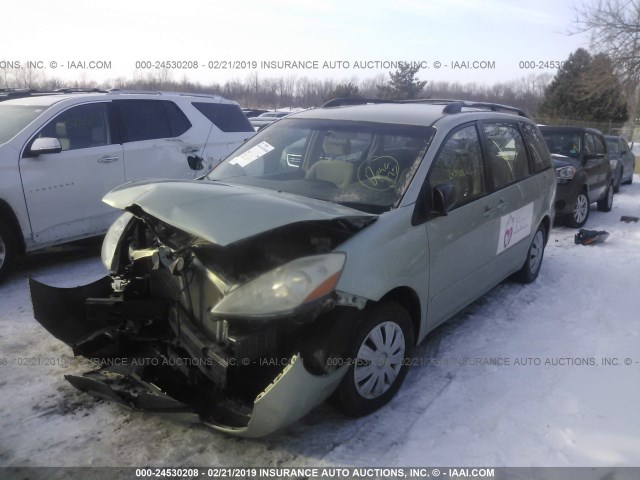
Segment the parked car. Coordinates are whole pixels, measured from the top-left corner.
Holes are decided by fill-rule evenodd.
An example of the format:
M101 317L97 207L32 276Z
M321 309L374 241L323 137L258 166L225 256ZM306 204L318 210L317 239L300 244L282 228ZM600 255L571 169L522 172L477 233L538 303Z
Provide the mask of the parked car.
M254 132L237 103L218 97L182 94L114 92L36 93L0 102L0 257L0 281L7 273L17 254L104 233L119 213L99 200L109 191L124 182L144 178L192 178L207 171Z
M291 114L291 111L268 111L250 119L250 122L256 131L278 120Z
M280 120L246 142L200 181L137 182L119 187L105 196L106 203L126 211L106 234L101 257L110 274L93 284L65 290L30 280L35 318L52 334L73 348L75 354L98 360L98 369L80 376L65 376L79 390L140 410L190 412L215 429L238 436L263 436L297 419L329 397L349 416L367 415L389 402L399 389L409 367L412 349L432 330L509 276L528 284L538 276L554 215L555 171L539 130L520 110L499 105L448 101L366 103L360 105L342 107L339 101ZM291 147L302 156L293 166L286 158Z
M0 88L0 102L17 98L20 98L32 95L35 91L31 89L11 88Z
M631 184L633 180L633 176L635 167L635 156L631 151L626 140L622 137L618 136L605 136L609 154L611 168L614 180L614 192L618 192L621 184Z
M598 211L608 212L612 209L614 190L614 181L611 169L607 147L603 134L598 130L580 127L552 126L540 126L540 130L552 155L556 170L558 185L555 205L559 220L563 220L566 225L573 228L580 228L585 225L589 216L590 203L597 202Z
M618 137L611 135L604 135L607 142L607 148L609 151L609 159L614 180L613 183L615 192L617 193L622 183L629 184L633 183L633 172L636 167L636 158L629 147L626 140L622 137Z
M256 117L262 114L267 112L267 110L259 109L255 109L243 108L242 111L245 115L247 118L251 118Z

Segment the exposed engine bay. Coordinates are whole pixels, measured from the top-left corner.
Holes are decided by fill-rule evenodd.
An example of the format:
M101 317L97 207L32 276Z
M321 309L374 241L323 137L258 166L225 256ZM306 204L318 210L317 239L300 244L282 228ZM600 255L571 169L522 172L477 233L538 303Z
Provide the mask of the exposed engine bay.
M330 395L345 372L329 360L344 355L360 311L355 304L345 305L334 288L340 271L324 280L300 305L270 310L257 287L246 295L231 295L245 285L273 277L274 297L287 295L308 280L295 266L326 255L333 260L337 246L374 221L376 217L348 218L290 223L222 247L172 226L148 214L136 205L132 205L113 254L112 274L92 284L70 289L51 287L30 279L35 318L50 332L73 348L73 353L90 359L99 367L81 376L66 376L70 384L87 393L137 409L164 412L190 412L217 429L246 436L261 436L298 418ZM244 299L256 308L245 315L237 310ZM283 405L283 398L290 398L291 405ZM263 406L256 420L259 401Z

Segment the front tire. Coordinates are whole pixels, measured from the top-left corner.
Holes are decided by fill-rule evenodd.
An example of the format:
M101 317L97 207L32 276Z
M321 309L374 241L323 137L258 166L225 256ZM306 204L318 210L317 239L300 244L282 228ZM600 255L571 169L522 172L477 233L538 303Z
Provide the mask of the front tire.
M543 225L540 225L535 233L524 264L520 270L513 276L513 279L520 283L526 284L531 283L537 279L541 268L546 242L546 230Z
M589 208L590 202L586 190L582 190L576 197L572 213L566 217L566 223L569 227L576 228L581 228L586 223L589 216Z
M410 316L403 307L395 303L390 302L377 304L364 314L364 320L357 328L354 340L346 356L350 364L348 371L333 395L332 402L345 413L354 417L367 415L382 407L392 399L400 388L408 369L410 353L414 343L414 335Z
M599 211L603 212L607 212L611 211L613 203L614 188L613 181L609 186L605 195L604 198L597 202L597 207Z
M0 218L0 283L4 280L10 271L17 255L17 246L15 238L9 226Z

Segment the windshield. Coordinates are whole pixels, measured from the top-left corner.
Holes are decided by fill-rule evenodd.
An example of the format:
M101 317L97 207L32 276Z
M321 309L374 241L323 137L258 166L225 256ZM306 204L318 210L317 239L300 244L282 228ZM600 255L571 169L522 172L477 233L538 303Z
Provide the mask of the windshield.
M562 132L551 132L543 131L542 133L550 153L573 158L578 158L580 154L581 144L581 134L572 132L568 133Z
M607 145L610 153L614 154L618 154L619 152L619 144L617 140L618 139L607 139Z
M0 103L0 144L6 143L49 107L48 106L26 105L13 105L5 103Z
M380 213L396 206L404 193L427 149L434 131L431 127L329 120L318 120L289 118L281 120L254 136L207 175L208 179L287 192L332 202L373 213Z

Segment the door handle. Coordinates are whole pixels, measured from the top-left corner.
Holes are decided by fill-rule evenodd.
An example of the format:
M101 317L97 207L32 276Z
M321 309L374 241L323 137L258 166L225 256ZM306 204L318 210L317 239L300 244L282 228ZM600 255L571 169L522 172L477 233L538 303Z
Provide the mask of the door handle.
M487 205L486 207L485 205L484 211L482 215L483 217L488 218L492 216L495 209Z
M98 163L109 163L120 160L118 156L114 156L108 157L110 156L104 156L106 157L102 157L96 161L100 162Z
M503 198L500 198L498 203L497 208L501 210L505 210L507 207L509 203L508 201Z

